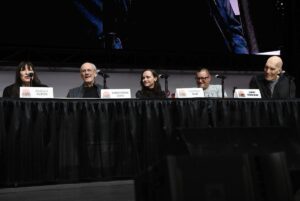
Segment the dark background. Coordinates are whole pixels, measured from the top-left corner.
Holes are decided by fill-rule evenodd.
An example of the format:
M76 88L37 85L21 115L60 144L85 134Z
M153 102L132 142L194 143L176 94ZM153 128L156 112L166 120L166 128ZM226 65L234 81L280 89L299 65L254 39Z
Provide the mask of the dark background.
M73 0L63 1L52 1L38 2L29 0L25 2L7 2L0 6L1 28L0 48L1 52L0 65L17 64L20 60L27 59L44 66L76 66L86 60L117 67L128 68L142 68L146 65L157 66L161 68L182 69L193 69L203 64L217 70L261 70L267 56L229 54L220 50L220 40L209 39L209 33L203 36L208 38L200 39L196 37L207 29L209 23L199 19L203 18L202 10L192 1L181 4L170 1L161 2L157 0L129 1L127 12L115 7L112 2L120 2L116 0L107 2L105 9L92 11L99 14L104 20L104 33L116 32L121 39L124 46L124 50L113 50L107 45L107 41L99 40L93 29L76 9ZM281 50L288 71L293 71L290 64L298 50L298 44L296 36L299 30L296 26L295 20L299 14L296 10L298 2L294 1L278 0L266 0L262 2L253 2L245 0L240 0L240 6L246 4L248 9L248 17L243 14L238 18L243 22L243 28L251 50L255 49L260 52ZM198 46L192 43L198 39ZM249 19L252 27L249 31ZM171 13L170 7L175 7ZM92 9L92 5L86 5ZM244 13L243 8L239 9ZM160 19L165 19L162 23Z

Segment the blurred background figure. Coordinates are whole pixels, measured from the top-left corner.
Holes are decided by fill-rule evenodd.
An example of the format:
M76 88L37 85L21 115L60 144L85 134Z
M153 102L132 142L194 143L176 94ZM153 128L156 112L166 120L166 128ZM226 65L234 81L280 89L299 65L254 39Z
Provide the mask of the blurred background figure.
M86 26L86 32L89 38L93 38L99 41L102 48L111 49L123 49L122 40L126 40L126 30L126 26L128 19L128 14L131 0L77 0L73 1L75 7L82 17Z
M88 1L78 0L74 0L74 4L77 9L85 20L87 25L86 31L91 33L91 37L97 37L102 43L103 47L111 49L121 49L125 48L134 49L159 49L170 50L181 49L194 51L201 49L209 51L215 44L222 47L220 50L240 54L248 54L249 52L240 21L236 18L229 0L204 1L200 7L192 2L176 2L169 0L162 1L158 0L146 0L142 1L122 0L92 0ZM217 48L213 47L215 52Z
M267 0L261 1L241 0L237 0L238 2L240 14L240 20L242 23L245 37L248 43L249 51L253 54L275 55L279 55L284 53L287 36L285 30L289 30L288 25L291 23L289 15L289 8L291 1L283 0Z
M129 44L138 49L156 49L172 51L198 52L215 53L225 53L248 54L249 52L246 40L245 39L241 23L235 15L232 8L229 0L201 1L200 6L196 0L187 2L167 0L163 1L157 0L147 0L143 1L137 1L132 6L130 15L130 19L134 20L134 25L130 34Z

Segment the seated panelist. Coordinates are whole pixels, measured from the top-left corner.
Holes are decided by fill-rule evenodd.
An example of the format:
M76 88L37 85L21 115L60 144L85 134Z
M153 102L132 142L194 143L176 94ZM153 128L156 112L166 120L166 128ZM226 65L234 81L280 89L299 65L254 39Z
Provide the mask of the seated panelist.
M205 98L206 97L222 97L222 86L220 85L214 85L210 84L211 80L211 75L208 69L206 68L202 68L196 72L195 78L197 86L197 87L202 88L203 88ZM227 95L225 91L224 92L224 97L227 97Z
M164 91L162 91L159 81L159 77L157 73L157 72L152 69L145 69L141 74L140 82L141 88L141 90L138 90L136 93L136 98L166 98L166 95Z
M96 66L92 63L88 62L86 62L81 65L80 72L81 80L82 78L83 82L81 86L73 88L68 91L67 97L72 98L100 98L101 94L101 89L103 89L103 86L99 84L96 83L95 79L97 75L97 70Z
M20 96L20 87L49 87L46 85L41 83L41 82L38 77L37 73L34 68L34 65L29 61L21 61L18 66L16 70L15 77L15 82L12 84L4 88L3 94L2 97L15 98L19 98Z
M262 98L270 99L271 98L295 98L296 94L296 87L292 77L287 76L283 73L282 72L283 61L282 60L279 56L272 56L270 57L269 57L265 65L263 73L252 77L249 84L249 88L254 89L259 89L261 94Z

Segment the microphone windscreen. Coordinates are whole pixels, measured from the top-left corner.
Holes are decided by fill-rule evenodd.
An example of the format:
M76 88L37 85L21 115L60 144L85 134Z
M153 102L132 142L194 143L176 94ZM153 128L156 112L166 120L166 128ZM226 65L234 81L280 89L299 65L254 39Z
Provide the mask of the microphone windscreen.
M221 79L225 79L227 77L223 75L216 74L215 77Z
M31 70L28 74L29 77L32 77L34 74L33 70L32 72Z

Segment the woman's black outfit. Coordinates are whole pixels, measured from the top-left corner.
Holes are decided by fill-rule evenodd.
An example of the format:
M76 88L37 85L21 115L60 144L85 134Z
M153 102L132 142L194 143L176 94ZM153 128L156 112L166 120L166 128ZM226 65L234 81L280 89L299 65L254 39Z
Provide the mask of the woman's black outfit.
M152 89L142 89L144 90L140 90L136 92L136 98L166 98L166 95L164 91Z
M20 87L22 86L16 83L15 83L13 84L12 84L6 87L5 88L3 92L3 96L1 97L14 98L19 98L20 96ZM32 83L32 87L48 87L48 86L43 84L37 83Z

